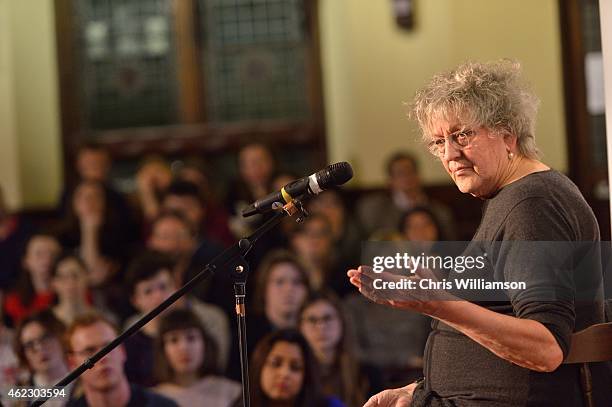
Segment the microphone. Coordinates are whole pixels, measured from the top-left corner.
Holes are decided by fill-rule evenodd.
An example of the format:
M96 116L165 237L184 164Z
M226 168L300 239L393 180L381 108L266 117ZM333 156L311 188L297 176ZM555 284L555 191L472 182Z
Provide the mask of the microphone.
M257 214L262 214L273 210L276 202L283 205L290 202L295 198L305 195L316 195L320 193L324 190L335 186L344 184L353 177L353 171L351 165L347 162L341 162L329 165L325 168L311 175L292 182L286 185L279 191L274 192L261 199L258 200L242 211L243 217L247 217Z

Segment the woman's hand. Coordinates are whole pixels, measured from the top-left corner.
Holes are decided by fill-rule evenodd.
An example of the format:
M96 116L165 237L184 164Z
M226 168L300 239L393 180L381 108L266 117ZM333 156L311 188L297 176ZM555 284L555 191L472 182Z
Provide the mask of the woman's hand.
M410 407L413 393L418 383L413 383L409 385L401 388L385 390L371 397L363 407Z
M376 274L370 266L359 266L359 269L352 269L347 272L351 283L358 288L362 295L374 302L396 308L419 312L433 317L441 303L457 299L442 288L430 289L423 289L419 282L424 279L428 287L438 282L438 278L428 269L419 269L416 273L409 275L399 274L387 271ZM403 284L405 288L396 289L382 284Z

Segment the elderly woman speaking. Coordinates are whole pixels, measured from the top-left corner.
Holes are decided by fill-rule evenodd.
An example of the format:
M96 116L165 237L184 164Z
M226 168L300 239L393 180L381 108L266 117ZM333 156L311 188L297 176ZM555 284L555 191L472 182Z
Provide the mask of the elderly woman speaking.
M535 122L538 100L521 78L519 64L508 60L492 63L467 63L446 74L436 75L426 87L417 93L412 112L418 122L429 150L440 161L460 191L485 200L481 223L472 241L500 243L485 262L497 280L526 282L527 290L510 290L506 301L460 301L420 297L411 289L404 299L382 299L373 295L366 265L348 271L351 283L370 299L395 307L426 314L434 319L424 356L424 380L398 389L387 390L372 397L365 406L548 406L582 406L579 369L574 365L561 365L570 348L570 337L573 332L604 320L602 303L603 293L599 285L587 305L574 301L577 288L573 274L577 266L548 273L516 266L526 264L524 257L538 261L538 249L522 251L513 242L591 242L594 247L594 266L580 272L593 273L585 279L596 282L602 274L599 256L599 228L593 213L578 189L568 178L541 162L534 138ZM537 294L551 287L555 294L554 300ZM547 269L547 261L541 261L537 267Z

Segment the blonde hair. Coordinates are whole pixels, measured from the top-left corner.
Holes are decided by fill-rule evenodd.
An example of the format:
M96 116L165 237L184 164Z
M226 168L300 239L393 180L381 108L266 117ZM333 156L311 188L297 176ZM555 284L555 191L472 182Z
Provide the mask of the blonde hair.
M436 75L432 79L426 86L417 92L412 105L411 116L416 119L422 132L423 139L428 142L433 138L432 133L434 122L441 119L449 122L455 119L459 119L466 124L475 127L485 127L499 134L510 134L516 136L519 153L527 158L539 159L540 153L535 143L535 126L539 100L530 87L521 77L521 66L517 61L500 60L488 63L467 62L448 72Z

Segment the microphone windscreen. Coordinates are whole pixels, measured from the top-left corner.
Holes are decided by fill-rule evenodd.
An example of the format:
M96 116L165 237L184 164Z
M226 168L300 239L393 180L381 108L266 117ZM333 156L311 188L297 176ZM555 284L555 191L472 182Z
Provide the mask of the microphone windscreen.
M318 184L321 189L325 189L343 184L350 180L353 176L353 171L351 165L347 162L338 162L340 163L335 163L328 166L324 169L316 174Z

